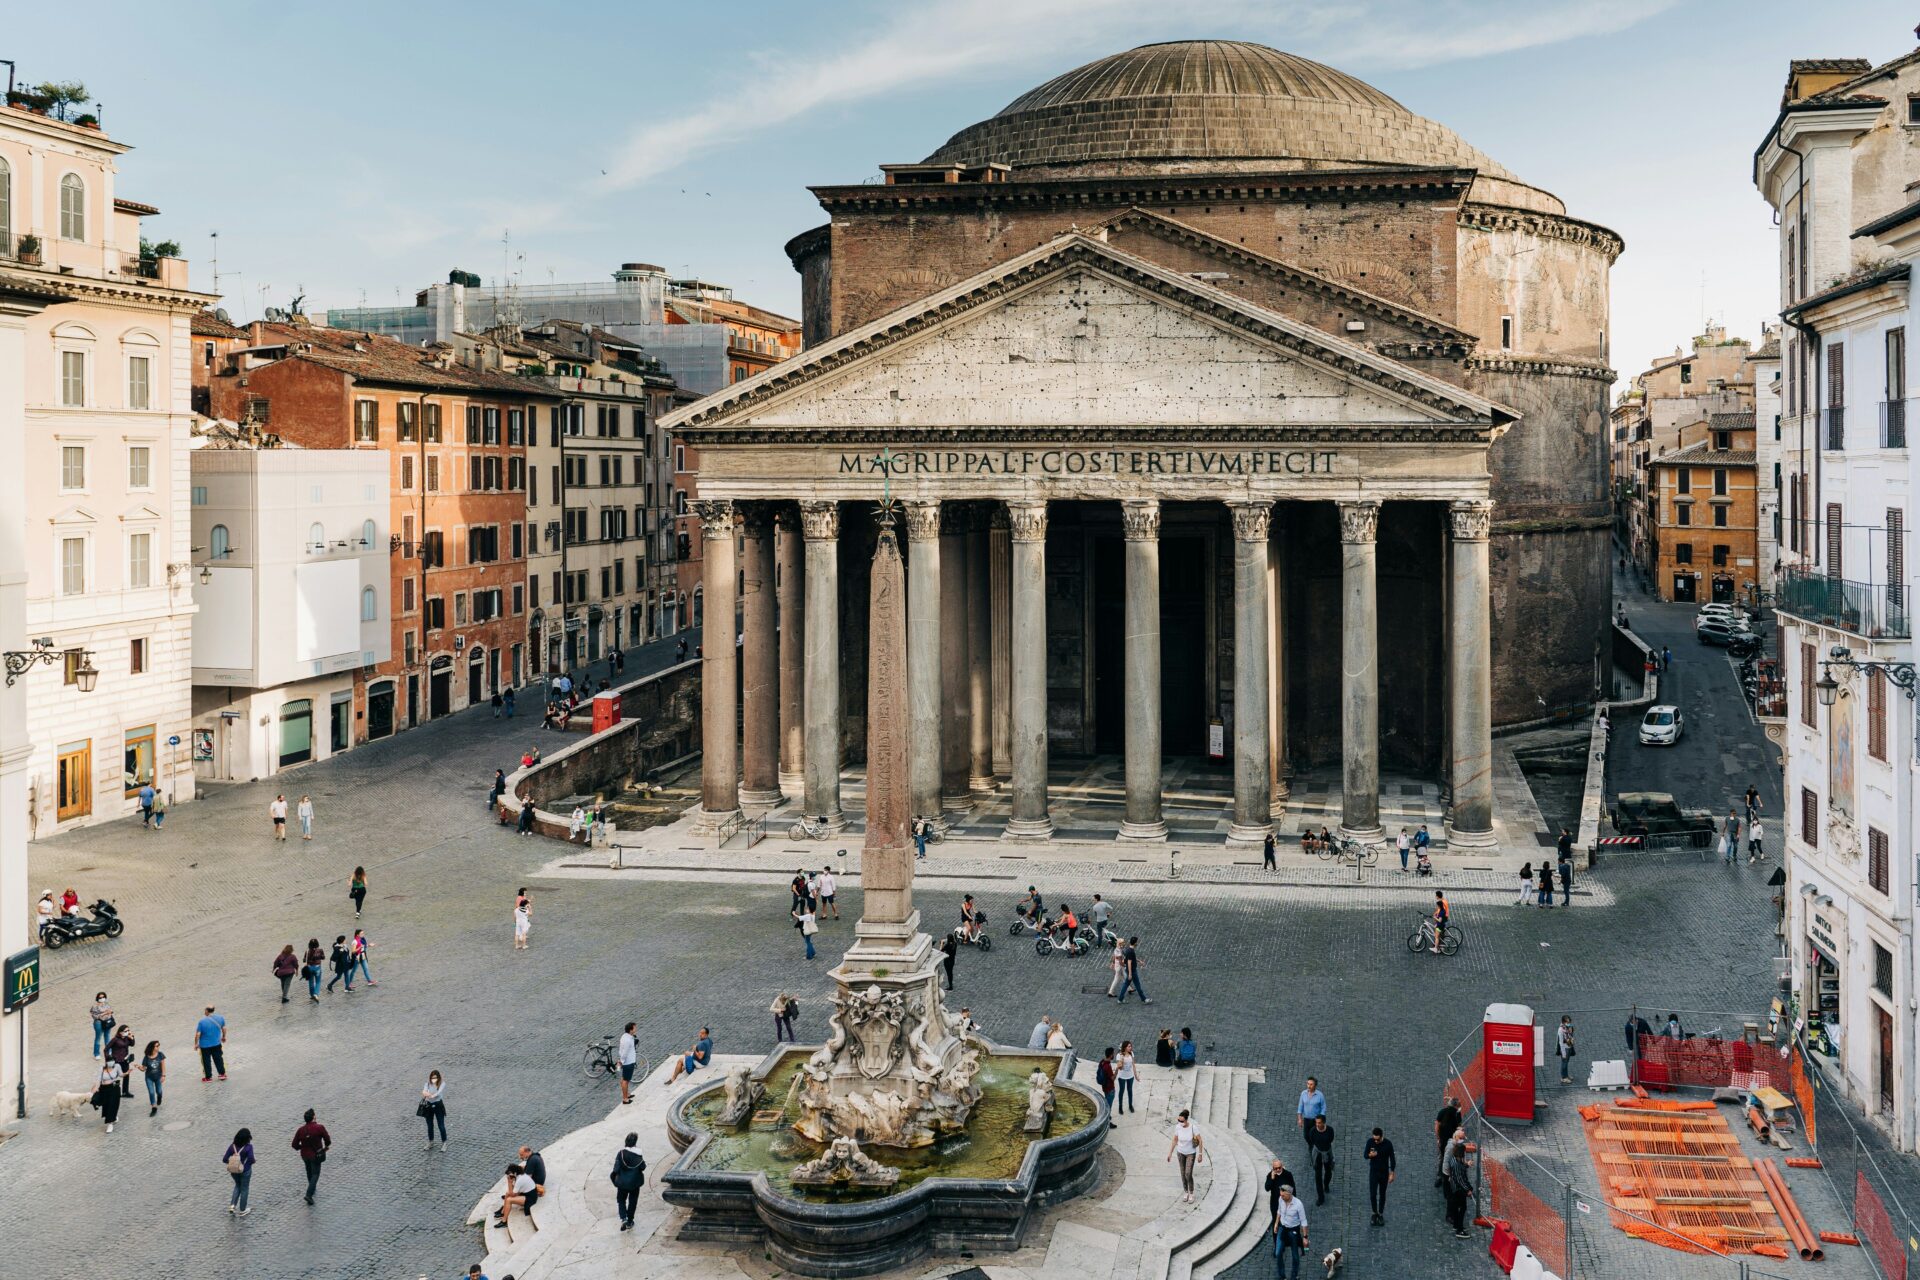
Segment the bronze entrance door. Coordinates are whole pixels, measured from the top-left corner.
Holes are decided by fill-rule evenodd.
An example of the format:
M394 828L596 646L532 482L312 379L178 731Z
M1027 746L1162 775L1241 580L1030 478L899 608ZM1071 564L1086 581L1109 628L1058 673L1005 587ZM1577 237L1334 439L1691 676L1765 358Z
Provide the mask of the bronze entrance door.
M89 815L91 811L92 772L91 767L91 744L88 740L61 746L58 753L57 766L58 781L57 820L62 821Z

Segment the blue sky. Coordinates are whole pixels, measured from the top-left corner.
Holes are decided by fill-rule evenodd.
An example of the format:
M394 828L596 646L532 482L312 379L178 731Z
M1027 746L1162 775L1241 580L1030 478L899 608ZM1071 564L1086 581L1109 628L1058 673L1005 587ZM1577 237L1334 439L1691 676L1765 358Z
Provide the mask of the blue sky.
M1620 231L1629 247L1613 275L1614 365L1628 375L1698 330L1703 313L1750 337L1775 309L1771 215L1750 184L1751 153L1772 121L1790 57L1894 57L1913 46L1914 9L1879 0L1836 6L1670 0L1181 0L818 0L810 4L468 3L139 5L107 0L85 10L98 39L75 40L74 10L39 4L10 13L0 56L17 60L23 80L82 79L101 104L107 131L137 148L122 160L120 194L161 207L148 232L183 244L198 287L213 288L209 232L218 230L220 288L237 318L305 292L309 307L395 303L458 265L494 282L508 269L528 280L601 280L621 261L642 260L733 285L743 299L795 314L799 287L780 246L823 219L805 185L864 180L883 162L914 161L1033 85L1085 61L1148 41L1208 37L1255 40L1342 68L1449 126L1525 179L1561 195L1572 213Z

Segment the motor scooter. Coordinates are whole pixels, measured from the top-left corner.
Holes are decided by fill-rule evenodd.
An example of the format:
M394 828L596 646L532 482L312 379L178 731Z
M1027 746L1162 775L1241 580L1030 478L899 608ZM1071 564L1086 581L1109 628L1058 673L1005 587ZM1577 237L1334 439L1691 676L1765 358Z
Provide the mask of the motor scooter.
M124 932L124 922L119 918L113 903L101 898L92 905L90 918L73 915L55 916L42 923L39 930L41 941L50 950L57 950L72 942L98 936L117 938Z

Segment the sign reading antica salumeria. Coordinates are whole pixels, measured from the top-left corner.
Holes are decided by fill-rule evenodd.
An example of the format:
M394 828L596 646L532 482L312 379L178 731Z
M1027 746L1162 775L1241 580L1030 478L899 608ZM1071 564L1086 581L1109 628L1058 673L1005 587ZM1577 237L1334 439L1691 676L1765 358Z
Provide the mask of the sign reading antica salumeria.
M1238 450L1102 448L992 449L910 449L880 453L841 452L838 473L845 475L890 475L894 477L968 475L1011 476L1079 476L1084 475L1220 477L1333 475L1337 468L1338 452L1330 450Z

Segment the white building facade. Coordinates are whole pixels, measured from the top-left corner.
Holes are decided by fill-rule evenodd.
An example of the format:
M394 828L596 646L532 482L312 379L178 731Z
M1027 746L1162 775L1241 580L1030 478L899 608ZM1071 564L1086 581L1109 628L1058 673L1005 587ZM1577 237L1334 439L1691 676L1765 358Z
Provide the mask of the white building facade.
M354 673L391 659L389 460L384 453L362 450L203 448L192 454L192 535L199 553L193 588L199 611L192 644L194 699L191 751L194 772L203 779L248 781L342 752L367 735L355 722Z
M1775 599L1789 697L1783 729L1785 812L1776 826L1787 861L1787 968L1799 1015L1824 1021L1837 1054L1814 1058L1901 1150L1914 1150L1920 1103L1915 1000L1920 987L1913 939L1916 751L1911 612L1915 583L1908 556L1914 460L1906 442L1912 367L1906 337L1917 329L1909 278L1920 249L1920 211L1904 187L1920 175L1920 55L1920 51L1876 69L1857 59L1794 62L1780 114L1755 158L1755 182L1779 215L1781 300L1781 567Z
M1749 358L1755 422L1757 521L1757 578L1769 596L1778 588L1779 550L1783 516L1781 501L1785 471L1782 459L1783 429L1781 409L1781 367L1778 325L1763 325L1761 344Z

